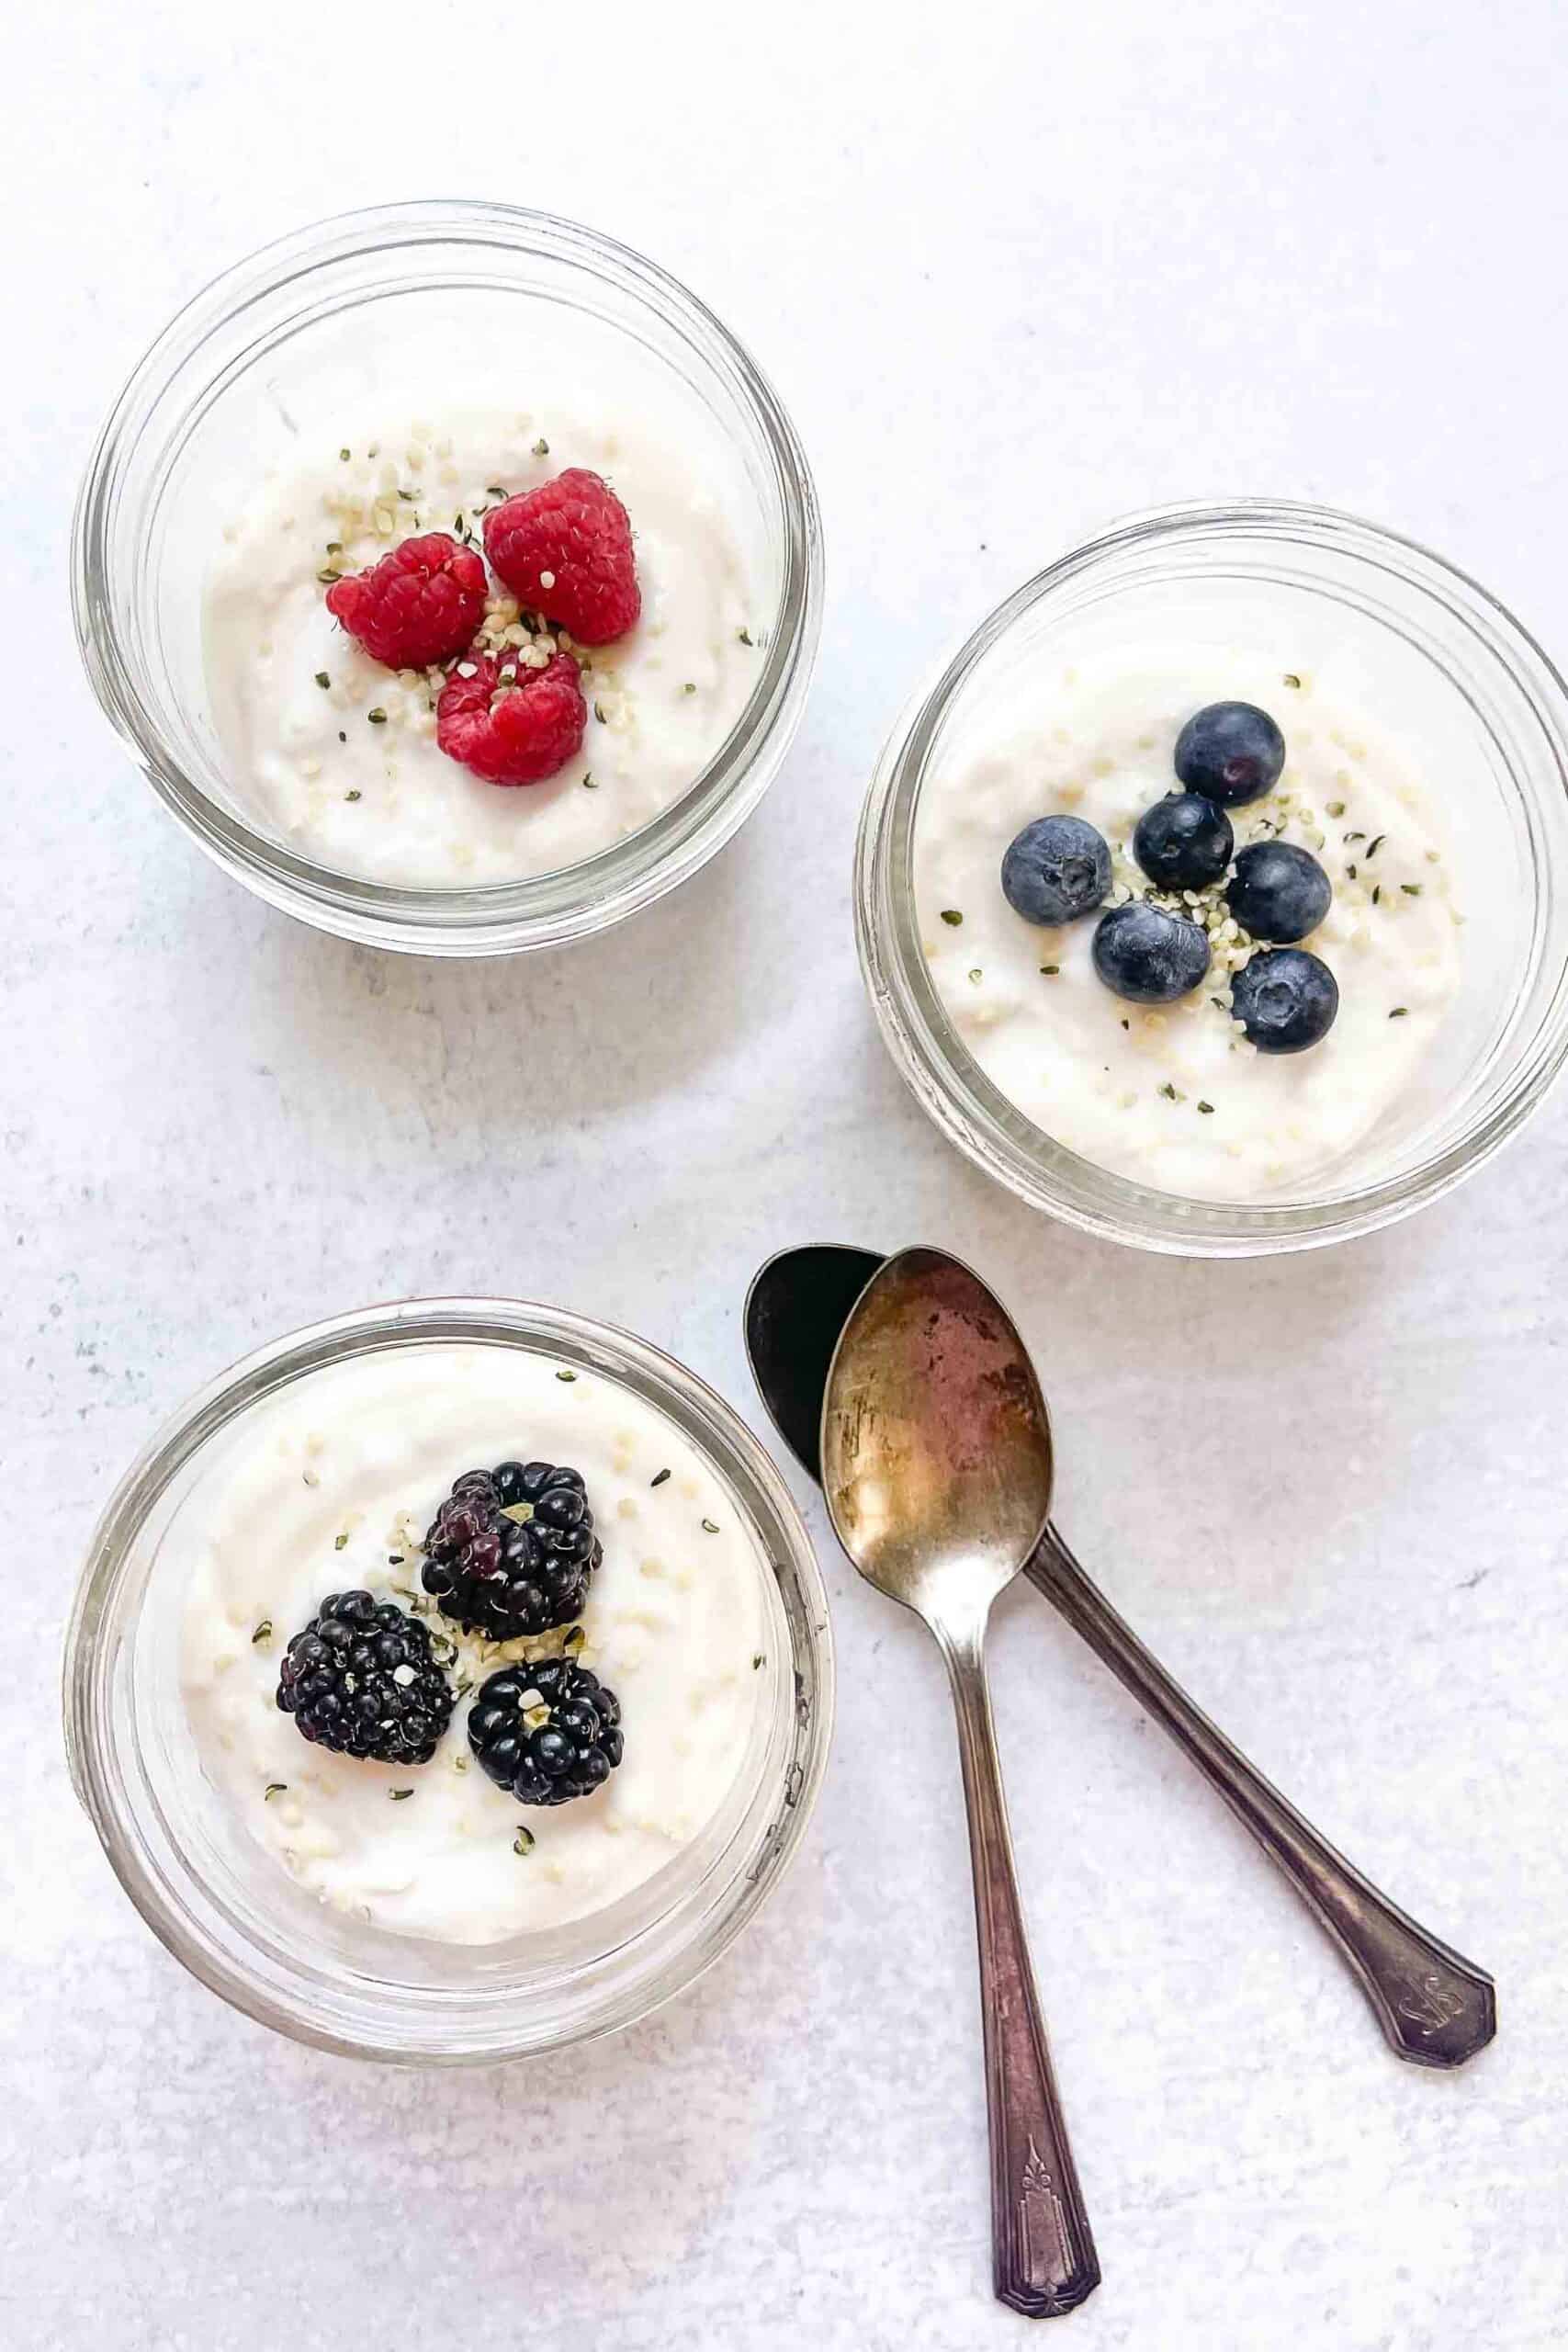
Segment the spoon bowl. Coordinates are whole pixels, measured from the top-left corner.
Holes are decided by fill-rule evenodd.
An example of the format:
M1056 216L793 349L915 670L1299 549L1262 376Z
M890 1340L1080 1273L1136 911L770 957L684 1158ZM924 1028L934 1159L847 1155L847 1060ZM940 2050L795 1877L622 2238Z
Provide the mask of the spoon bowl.
M926 1618L941 1637L941 1625L983 1622L992 1601L1030 1559L1049 1515L1053 1476L1052 1435L1044 1399L1020 1335L987 1287L956 1261L932 1250L912 1249L886 1262L852 1307L835 1350L823 1402L820 1449L823 1483L836 1532L859 1572L886 1594Z
M846 1245L818 1244L785 1249L765 1261L750 1282L743 1311L745 1346L753 1378L773 1421L793 1454L812 1479L820 1484L822 1414L830 1364L850 1314L884 1260L882 1254Z

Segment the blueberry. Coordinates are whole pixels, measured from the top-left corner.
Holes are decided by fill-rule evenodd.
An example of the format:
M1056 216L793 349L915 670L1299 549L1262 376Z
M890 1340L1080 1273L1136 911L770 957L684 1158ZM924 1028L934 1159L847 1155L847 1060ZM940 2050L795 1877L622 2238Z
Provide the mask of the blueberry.
M1260 841L1242 849L1235 861L1235 874L1226 891L1227 906L1239 923L1254 937L1279 944L1299 941L1318 926L1328 913L1333 893L1327 876L1316 858L1305 850L1280 841Z
M1201 888L1218 879L1228 865L1235 842L1231 821L1213 801L1193 792L1172 794L1150 808L1139 820L1133 838L1134 856L1147 877L1160 888Z
M1036 924L1057 926L1090 911L1103 900L1111 884L1111 860L1108 844L1095 828L1075 817L1058 814L1037 820L1023 828L1006 851L1001 868L1002 888L1010 905L1021 917Z
M1097 927L1092 944L1093 963L1100 979L1119 996L1135 1002L1152 1004L1172 1001L1198 987L1210 967L1210 949L1205 933L1198 924L1138 899L1106 912Z
M1263 710L1244 702L1222 702L1206 706L1186 723L1179 735L1174 758L1176 775L1184 786L1224 806L1244 805L1269 791L1280 775L1285 758L1285 741L1276 722Z
M1321 959L1306 951L1287 947L1262 952L1251 957L1234 978L1231 995L1235 1017L1242 1023L1248 1039L1261 1053L1290 1054L1305 1050L1319 1042L1333 1025L1338 1008L1338 989L1333 974Z

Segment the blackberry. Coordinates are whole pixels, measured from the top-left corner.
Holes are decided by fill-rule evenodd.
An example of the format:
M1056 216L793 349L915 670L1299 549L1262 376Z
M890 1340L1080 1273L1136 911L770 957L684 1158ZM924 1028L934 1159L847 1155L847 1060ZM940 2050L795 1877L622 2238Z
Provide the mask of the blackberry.
M498 1642L538 1634L570 1623L582 1612L589 1580L603 1558L582 1477L576 1470L542 1462L510 1462L491 1471L469 1470L457 1478L425 1537L423 1584L443 1611L468 1630Z
M356 1758L412 1765L428 1762L446 1727L454 1706L454 1690L433 1653L429 1629L392 1602L378 1602L368 1591L358 1589L326 1596L310 1622L290 1639L281 1663L276 1702L307 1740Z
M561 1657L503 1669L487 1679L475 1696L468 1724L470 1748L488 1777L525 1805L555 1805L587 1794L604 1782L624 1754L619 1702L592 1672Z

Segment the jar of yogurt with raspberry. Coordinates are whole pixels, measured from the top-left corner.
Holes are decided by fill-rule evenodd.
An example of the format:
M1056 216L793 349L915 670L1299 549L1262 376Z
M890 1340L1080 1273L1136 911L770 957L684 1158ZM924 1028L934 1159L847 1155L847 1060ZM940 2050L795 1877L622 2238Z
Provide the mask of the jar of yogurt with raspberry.
M778 775L804 707L822 617L822 553L814 488L797 437L773 388L728 327L656 264L590 229L513 207L443 201L386 208L317 224L241 262L174 318L130 376L100 435L77 508L73 579L77 635L91 686L152 787L198 846L268 904L355 942L424 955L508 955L581 938L646 907L692 875L738 830Z

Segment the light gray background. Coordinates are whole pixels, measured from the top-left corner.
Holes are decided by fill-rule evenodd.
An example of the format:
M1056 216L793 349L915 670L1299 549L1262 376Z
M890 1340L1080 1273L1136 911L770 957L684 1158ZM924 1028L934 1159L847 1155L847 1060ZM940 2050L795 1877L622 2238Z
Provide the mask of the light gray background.
M1568 100L1551 3L928 6L526 9L156 2L29 11L7 48L5 500L7 1352L0 2017L0 2339L73 2352L585 2344L604 2352L1021 2345L1028 2326L990 2303L977 2017L958 1781L935 1651L840 1565L815 1509L842 1657L841 1727L814 1834L766 1918L694 1995L619 2041L525 2069L428 2079L338 2063L268 2037L186 1980L133 1917L69 1796L56 1733L57 1638L85 1536L112 1481L161 1419L228 1358L304 1320L379 1297L494 1287L624 1320L683 1355L754 1419L737 1317L755 1261L792 1239L942 1240L974 1260L1018 1307L1059 1419L1062 1523L1135 1623L1257 1758L1373 1874L1499 1978L1502 2039L1456 2080L1396 2066L1340 1968L1221 1809L1033 1597L1018 1593L995 1629L997 1702L1035 1950L1107 2279L1065 2342L1152 2352L1529 2352L1564 2340L1562 1424L1565 1097L1475 1183L1409 1227L1334 1254L1264 1266L1165 1263L1086 1243L1027 1214L937 1141L883 1057L856 978L848 909L853 818L878 741L927 662L1039 564L1108 515L1169 498L1252 490L1341 503L1431 540L1495 587L1561 656L1568 645L1563 409ZM412 194L494 194L573 214L644 247L702 291L774 375L816 464L829 545L830 598L818 683L795 751L761 814L694 886L613 937L555 957L457 967L357 953L263 910L186 847L106 733L77 675L64 593L69 505L98 417L148 337L206 277L265 239L336 209Z

